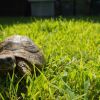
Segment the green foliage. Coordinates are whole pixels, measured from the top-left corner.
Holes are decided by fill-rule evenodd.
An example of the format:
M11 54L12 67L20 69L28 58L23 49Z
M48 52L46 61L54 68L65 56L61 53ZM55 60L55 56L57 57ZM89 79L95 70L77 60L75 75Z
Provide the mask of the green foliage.
M19 87L21 89L20 84L23 79L24 78L18 80L16 84L14 82L15 78L13 74L11 78L8 76L5 83L3 79L0 84L0 99L4 100L8 98L11 100L19 100L17 99L26 100L84 100L99 100L100 98L100 27L99 18L98 23L93 21L94 20L90 18L84 19L74 19L70 18L66 19L62 18L54 19L42 19L24 18L6 19L2 18L1 20L0 18L1 23L0 28L0 41L4 40L8 36L16 34L25 35L29 37L41 48L44 53L46 59L46 63L44 66L44 70L40 71L40 75L36 77L35 72L33 76L34 77L28 76L26 80L27 81L23 81L24 86L26 87L27 91L26 93L22 93L22 91L20 91L18 96Z

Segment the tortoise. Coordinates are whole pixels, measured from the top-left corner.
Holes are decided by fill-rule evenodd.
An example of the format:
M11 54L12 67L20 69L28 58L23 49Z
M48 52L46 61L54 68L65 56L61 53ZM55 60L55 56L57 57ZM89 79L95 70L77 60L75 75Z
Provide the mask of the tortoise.
M15 35L11 36L7 38L2 42L0 44L0 72L10 72L14 70L15 67L15 71L16 71L22 75L27 74L25 75L32 74L34 71L34 66L38 68L38 69L42 69L45 62L44 56L40 49L39 48L31 39L26 36L18 35Z

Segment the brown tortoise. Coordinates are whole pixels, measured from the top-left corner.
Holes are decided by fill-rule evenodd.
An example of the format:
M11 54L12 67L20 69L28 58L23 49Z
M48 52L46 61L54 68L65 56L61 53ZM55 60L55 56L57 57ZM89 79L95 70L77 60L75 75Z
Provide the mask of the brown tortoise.
M0 72L8 72L13 70L15 66L15 69L17 69L17 71L23 75L25 74L29 74L33 73L34 69L34 65L39 69L41 69L44 63L45 62L44 57L42 53L38 47L34 44L32 40L25 36L15 35L10 37L9 37L2 42L0 44Z

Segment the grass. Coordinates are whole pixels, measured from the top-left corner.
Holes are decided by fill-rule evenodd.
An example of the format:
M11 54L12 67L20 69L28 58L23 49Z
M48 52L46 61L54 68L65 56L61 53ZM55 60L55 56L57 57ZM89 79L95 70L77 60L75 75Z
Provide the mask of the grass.
M44 65L44 69L41 71L39 76L33 75L33 77L27 77L27 78L24 84L27 89L27 93L21 93L21 90L18 96L18 89L20 86L21 80L18 81L17 84L14 84L14 75L6 77L7 78L1 79L0 77L0 98L3 100L8 100L6 99L14 100L18 100L22 96L21 100L100 100L100 22L99 24L100 19L95 17L95 18L71 18L45 19L23 18L0 18L0 41L2 41L7 37L11 35L16 34L25 35L31 38L41 49L44 53L46 61L46 65Z

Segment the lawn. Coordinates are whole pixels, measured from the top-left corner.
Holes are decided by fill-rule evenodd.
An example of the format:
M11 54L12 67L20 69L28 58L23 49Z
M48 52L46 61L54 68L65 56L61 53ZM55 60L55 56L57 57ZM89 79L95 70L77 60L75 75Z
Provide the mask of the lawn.
M43 69L37 77L35 73L34 73L33 77L28 76L25 82L24 80L26 89L27 87L27 92L25 93L19 92L20 84L22 80L20 79L15 85L14 82L14 73L10 78L9 74L5 79L0 78L0 97L2 100L6 100L8 99L13 100L17 100L21 98L21 100L100 100L100 19L95 17L96 18L65 18L49 19L45 19L23 18L0 18L0 41L2 41L7 37L16 34L25 35L32 39L35 43L36 44L37 44L44 54L46 60L46 64L43 67Z

